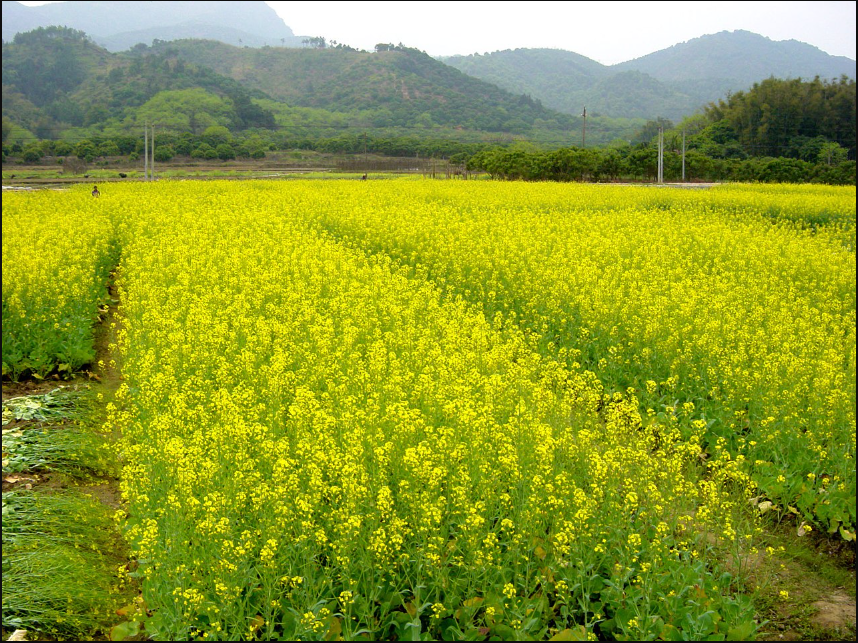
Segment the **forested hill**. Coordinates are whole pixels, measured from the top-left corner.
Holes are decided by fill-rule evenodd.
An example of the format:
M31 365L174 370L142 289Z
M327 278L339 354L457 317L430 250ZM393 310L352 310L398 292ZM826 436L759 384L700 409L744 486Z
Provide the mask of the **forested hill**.
M814 79L815 75L825 79L856 76L856 62L848 58L828 55L815 47L795 41L778 42L746 31L725 32L691 40L634 60L611 66L606 66L569 51L537 49L506 50L484 55L458 56L442 59L448 64L470 75L496 84L513 92L526 93L542 101L546 106L571 114L579 114L585 105L590 112L616 117L668 118L675 121L732 92L744 90L769 77Z
M236 130L252 127L304 127L310 122L317 136L320 129L355 128L369 132L395 128L428 136L465 137L470 133L487 134L496 139L518 137L568 145L570 134L580 132L580 118L549 109L527 96L517 95L462 73L417 50L392 44L372 53L346 47L293 49L277 47L241 48L214 41L188 40L155 43L153 47L139 44L126 52L112 54L92 42L84 32L62 27L48 27L17 35L12 43L3 44L3 117L12 125L24 127L41 138L50 138L71 126L115 131L138 127L143 119L177 131L196 133L214 124ZM600 129L597 120L591 130L593 144L631 135L643 123L627 123Z
M651 118L662 117L677 120L702 106L702 102L678 89L671 88L649 75L634 71L616 72L612 68L575 53L561 50L543 49L515 49L496 52L484 55L458 56L442 59L445 63L467 74L495 84L512 92L523 93L539 99L547 106L569 114L580 114L585 106L589 113L625 118ZM711 99L720 98L719 93Z
M372 52L358 51L347 47L291 49L285 48L237 48L219 42L186 40L159 44L154 50L206 67L240 82L246 87L264 91L276 99L296 106L320 108L342 112L357 110L372 111L373 124L378 127L416 125L424 128L438 125L485 131L525 133L535 126L563 129L570 126L576 121L525 96L515 94L460 72L415 49L391 45L388 50Z
M84 32L62 27L48 27L17 35L12 43L3 45L2 60L4 126L9 121L32 131L41 138L56 138L62 130L71 127L103 125L107 121L126 120L133 124L136 110L162 93L180 90L196 90L197 110L201 117L200 127L216 124L237 128L274 126L274 118L251 100L268 98L264 93L249 91L239 83L207 69L159 57L132 57L112 54L92 42Z
M646 56L612 66L615 71L633 70L645 73L663 82L728 81L734 91L748 89L752 84L773 76L777 78L811 80L817 76L823 79L836 79L843 75L856 79L856 61L842 56L832 56L811 45L794 40L776 41L751 32L739 30L731 32L725 31L696 38Z

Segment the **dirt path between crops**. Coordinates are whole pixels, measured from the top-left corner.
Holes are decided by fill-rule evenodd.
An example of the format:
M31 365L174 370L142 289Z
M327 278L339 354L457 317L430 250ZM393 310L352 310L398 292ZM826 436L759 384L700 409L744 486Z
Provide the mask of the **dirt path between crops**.
M99 314L98 320L94 326L94 347L96 353L93 364L84 367L70 379L62 379L57 373L39 381L35 379L14 382L2 381L2 401L17 397L43 394L59 387L77 387L90 384L99 383L111 393L115 392L121 380L121 375L118 365L113 361L116 356L112 355L109 346L116 341L117 334L122 326L118 310L118 292L114 283L115 268L111 271L106 284L110 298L107 310ZM98 366L103 363L103 367Z
M115 282L115 274L118 267L114 267L109 276L107 285L109 296L108 306L106 311L100 315L100 321L96 326L94 336L94 347L96 352L94 373L102 385L112 393L119 387L122 378L118 363L114 360L118 359L118 353L111 351L110 346L116 343L118 334L122 327L121 317L118 313L119 295ZM103 367L98 365L103 363Z
M107 285L109 297L106 310L100 313L99 320L94 329L94 338L95 358L87 377L97 381L94 387L106 401L94 416L99 417L107 401L113 398L123 378L117 361L119 356L115 347L118 335L122 327L121 317L118 312L119 296L115 283L115 274L118 267L114 267L109 274ZM81 487L82 491L91 495L112 509L119 509L121 505L121 495L118 477L104 477L101 481L88 487ZM111 439L116 440L121 432L120 427L113 427Z
M45 394L59 387L71 389L89 388L87 407L84 411L89 430L101 432L107 402L112 400L123 378L117 360L118 356L115 346L122 323L118 311L118 292L114 283L115 269L110 274L107 285L110 297L106 309L102 310L94 327L94 339L95 357L92 364L86 366L71 379L61 380L57 375L44 380L32 380L12 383L2 382L2 398L4 402L15 397ZM122 509L123 505L118 479L115 473L94 473L81 480L62 473L39 469L38 471L27 471L3 477L2 491L37 491L48 494L68 490L87 496L114 511ZM103 551L104 555L121 564L131 565L127 545L117 531L110 551ZM54 423L41 423L33 421L15 420L7 428L26 430L47 427L51 430L61 430L70 423L67 419ZM18 640L32 640L37 633L20 631ZM94 640L105 640L106 632L90 632ZM114 440L119 437L120 427L115 427L107 439ZM133 584L127 590L132 596L137 594L136 582L128 579ZM54 640L40 635L37 640ZM116 615L116 622L123 620Z
M770 558L761 554L746 559L750 575L750 583L762 585L757 595L763 599L763 604L758 605L760 616L768 621L757 634L757 640L856 640L856 567L856 544L820 534L798 538L794 523L786 519L781 525L773 527L772 534L786 549Z

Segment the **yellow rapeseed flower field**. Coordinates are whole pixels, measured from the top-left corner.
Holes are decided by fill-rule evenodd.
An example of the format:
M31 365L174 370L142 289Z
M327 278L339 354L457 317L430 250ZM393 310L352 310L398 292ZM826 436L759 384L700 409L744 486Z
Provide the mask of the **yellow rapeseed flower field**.
M719 438L769 499L797 508L835 532L841 525L851 534L855 523L855 189L814 186L726 186L707 192L558 184L460 184L426 182L419 185L373 187L372 193L345 184L310 197L317 205L307 209L323 229L368 252L386 254L449 293L481 305L488 316L499 313L539 336L540 351L593 370L610 390L633 388L642 402L640 413L662 416L678 411L687 427L705 423L707 451ZM368 202L366 209L350 206L356 200ZM807 473L819 476L809 484Z
M12 195L3 194L2 241L2 346L3 376L17 379L22 373L42 377L54 369L69 373L90 362L94 356L92 331L99 307L107 297L106 282L109 269L116 262L111 249L112 223L103 204L81 192L59 195L55 192L39 191Z
M108 412L108 425L120 427L127 535L139 560L150 636L173 639L550 638L748 638L757 627L741 581L726 571L731 556L743 556L765 517L746 500L797 507L811 523L854 531L855 335L854 189L849 191L729 188L710 192L674 192L594 186L411 181L178 182L116 186L96 204L65 193L42 197L70 213L52 219L60 237L78 227L99 229L120 250L117 277L123 326L117 341L124 380ZM4 195L4 202L27 212L26 195ZM90 243L81 254L100 258L102 247ZM818 220L800 216L815 207ZM49 270L27 278L52 279Z

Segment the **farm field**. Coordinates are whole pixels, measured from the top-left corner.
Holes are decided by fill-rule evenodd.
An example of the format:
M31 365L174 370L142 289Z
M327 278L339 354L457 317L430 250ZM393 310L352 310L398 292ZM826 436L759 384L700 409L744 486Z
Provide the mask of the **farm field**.
M768 537L782 524L797 536L855 544L855 189L814 186L729 186L693 191L614 186L411 180L111 183L97 200L84 188L3 195L3 377L48 377L94 367L93 324L111 300L105 285L113 278L120 322L111 348L122 379L104 408L104 427L116 440L124 511L117 515L133 553L142 594L134 626L152 638L176 640L297 639L748 639L765 624L752 597L779 553Z

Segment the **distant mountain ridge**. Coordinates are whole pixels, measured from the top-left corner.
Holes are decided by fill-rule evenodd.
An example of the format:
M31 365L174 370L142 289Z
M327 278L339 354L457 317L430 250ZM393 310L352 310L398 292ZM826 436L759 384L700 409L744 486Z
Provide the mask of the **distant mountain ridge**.
M608 67L576 53L560 50L538 49L505 50L483 55L444 57L444 62L468 74L498 85L512 92L525 93L562 112L577 114L586 106L589 112L615 117L655 118L661 116L675 120L691 114L703 105L724 97L727 93L744 90L769 77L811 79L816 76L823 78L856 77L856 62L846 57L830 55L810 45L796 41L775 41L747 31L726 31L690 40L640 58Z
M527 96L517 95L462 73L415 49L397 46L373 53L342 47L326 48L238 47L211 40L188 39L137 46L127 51L112 54L92 41L82 30L53 26L26 32L3 44L3 117L10 125L24 126L43 139L71 127L96 127L125 133L147 118L164 129L198 134L214 124L236 130L252 127L322 128L416 132L422 134L504 140L529 137L566 142L580 119L547 108ZM592 122L591 140L606 142L616 137ZM612 131L631 128L633 123L611 124Z
M246 88L265 92L275 99L291 105L337 111L371 110L377 127L422 123L427 127L438 125L480 130L517 133L527 131L537 120L554 122L552 127L570 127L574 120L524 96L513 94L495 85L462 73L415 49L404 47L373 53L341 48L273 48L263 49L239 48L212 41L181 40L157 45L153 51L166 53L240 82Z
M161 53L167 44L183 58L292 105L341 111L378 110L375 120L382 124L412 122L419 115L426 126L467 122L481 130L523 132L538 121L550 121L549 127L567 128L586 106L589 116L605 116L606 120L667 118L676 122L705 106L772 76L779 78L855 78L856 61L843 57L831 56L813 46L795 41L778 42L747 31L722 32L693 39L624 63L607 66L574 52L552 49L515 49L479 55L438 58L436 65L423 53L412 49L408 55L373 57L341 45L335 50L302 47L302 41L265 2L119 1L77 1L30 7L3 0L3 40L10 44L15 34L50 25L62 25L87 33L93 42L110 51L147 50L150 42ZM21 82L4 78L4 87Z
M162 1L158 2L128 1L87 1L63 2L33 7L29 7L17 2L3 0L2 5L2 37L5 42L11 41L16 34L47 26L65 26L86 32L96 43L113 52L128 49L139 43L150 44L154 39L171 40L186 38L213 39L239 46L301 46L301 40L267 4L261 1L229 2Z
M778 41L744 30L737 30L705 35L612 67L618 71L633 70L646 73L663 82L681 82L708 79L728 79L745 88L768 77L813 79L816 75L826 79L839 78L842 74L855 79L856 61L843 56L833 56L812 45L795 40Z

